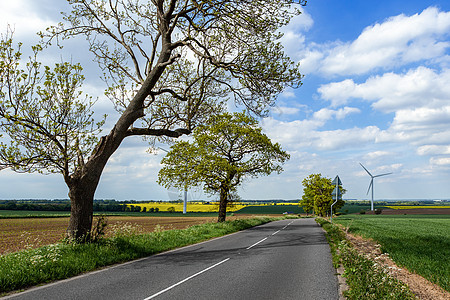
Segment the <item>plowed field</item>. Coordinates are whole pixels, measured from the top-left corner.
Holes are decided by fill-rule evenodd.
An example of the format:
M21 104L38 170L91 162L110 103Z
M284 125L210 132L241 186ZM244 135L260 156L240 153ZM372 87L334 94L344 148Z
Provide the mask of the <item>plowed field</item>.
M55 243L61 241L64 236L69 222L69 218L25 218L21 219L0 219L0 254L13 252L28 248L35 248L43 245ZM128 231L131 227L143 232L153 232L158 224L163 229L182 229L192 225L216 221L218 217L129 217L113 216L108 218L107 234L111 234L111 230L119 228L123 228ZM248 217L248 216L227 217L228 220Z

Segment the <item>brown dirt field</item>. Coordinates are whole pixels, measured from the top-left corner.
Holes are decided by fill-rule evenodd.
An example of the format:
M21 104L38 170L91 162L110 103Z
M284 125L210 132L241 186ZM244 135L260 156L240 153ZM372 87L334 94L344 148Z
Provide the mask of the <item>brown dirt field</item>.
M427 214L443 214L447 215L450 214L450 208L420 208L416 209L382 209L382 214L385 215L408 215ZM365 213L368 214L374 214L374 212L370 211L369 211Z
M23 218L21 219L0 219L0 255L29 248L36 248L44 245L56 243L60 241L64 238L67 226L70 218ZM141 232L153 232L158 224L163 229L183 229L193 225L216 221L218 217L138 217L112 216L107 218L108 224L106 232L119 228L130 227ZM226 220L231 220L239 218L246 218L250 216L237 215L239 216L229 217Z
M347 238L359 252L365 255L378 263L388 270L389 274L408 285L410 289L419 299L426 300L450 300L450 293L446 291L439 286L431 282L419 275L411 272L406 269L400 268L386 254L382 254L380 250L381 246L372 240L363 238L346 232Z

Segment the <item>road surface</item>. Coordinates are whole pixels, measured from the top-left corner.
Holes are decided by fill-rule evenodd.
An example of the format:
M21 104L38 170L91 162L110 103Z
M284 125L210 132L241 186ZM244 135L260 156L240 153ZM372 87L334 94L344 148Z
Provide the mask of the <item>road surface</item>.
M29 290L24 292L6 297L6 299L109 299L172 299L246 299L309 299L338 299L338 284L335 270L332 266L330 251L322 230L313 219L297 219L272 222L220 238L131 262Z

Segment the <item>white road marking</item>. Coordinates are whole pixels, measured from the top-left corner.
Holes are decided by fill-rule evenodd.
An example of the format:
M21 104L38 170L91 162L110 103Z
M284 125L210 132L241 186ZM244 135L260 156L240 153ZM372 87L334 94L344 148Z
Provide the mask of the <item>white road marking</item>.
M230 259L231 258L227 258L213 265L195 274L190 276L183 280L161 291L144 299L145 300L152 299L162 294L179 285L211 269L218 266L223 263L224 263Z
M267 239L267 237L263 239L254 244L247 248L246 247L247 250L250 249L255 246L261 243Z
M231 258L226 258L228 259L223 260L220 262L201 271L193 275L192 275L185 279L161 291L144 299L145 300L153 299L154 298L160 295L189 280L213 268L218 266L223 263L224 263L230 259ZM257 245L265 241L269 237L267 237L246 248L247 250L252 248ZM272 236L278 233L285 228L294 222L292 220L290 223L283 227L283 229L277 231L272 234Z

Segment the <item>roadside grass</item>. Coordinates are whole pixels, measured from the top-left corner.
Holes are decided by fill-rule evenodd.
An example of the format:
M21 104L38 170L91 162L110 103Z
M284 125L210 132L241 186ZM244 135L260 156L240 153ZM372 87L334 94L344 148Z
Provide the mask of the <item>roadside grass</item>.
M115 228L115 234L110 238L103 238L95 243L80 244L72 243L62 243L44 246L40 248L21 251L0 256L0 295L12 291L21 289L40 284L71 277L83 273L91 271L110 265L124 262L192 244L235 232L272 221L284 219L282 218L257 217L249 219L241 219L219 223L208 223L197 225L181 230L166 230L158 226L153 233L141 234L138 229L126 224L124 226Z
M343 275L346 279L349 290L343 292L346 299L353 299L357 300L362 299L417 299L405 284L390 276L387 271L371 260L357 252L346 239L343 231L337 226L321 218L315 220L323 227L326 232L326 236L331 248L333 259L333 263L336 267L341 263L345 270Z
M348 228L349 232L357 234L367 238L371 238L381 245L381 251L388 254L397 264L424 277L430 281L437 284L447 291L450 291L450 266L449 262L450 252L450 215L360 215L348 216L335 217L334 221Z

